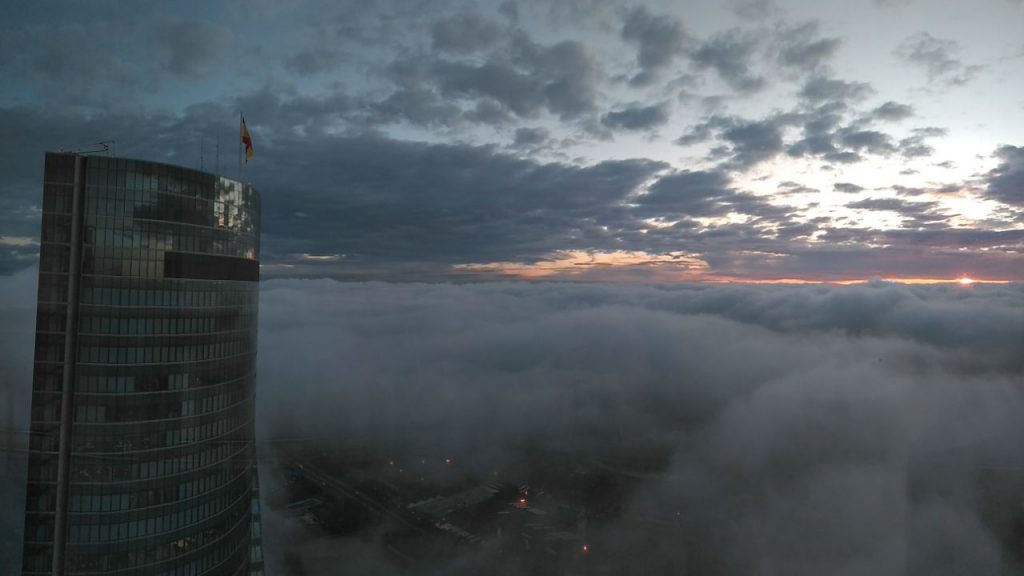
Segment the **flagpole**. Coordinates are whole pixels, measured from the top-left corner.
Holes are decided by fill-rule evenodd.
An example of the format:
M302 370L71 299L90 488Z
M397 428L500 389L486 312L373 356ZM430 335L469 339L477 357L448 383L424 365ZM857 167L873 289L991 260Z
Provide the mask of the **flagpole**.
M243 145L241 136L242 132L241 133L244 120L244 116L240 111L239 135L237 140L238 152L238 161L237 176L239 181L241 181L241 167L242 147Z

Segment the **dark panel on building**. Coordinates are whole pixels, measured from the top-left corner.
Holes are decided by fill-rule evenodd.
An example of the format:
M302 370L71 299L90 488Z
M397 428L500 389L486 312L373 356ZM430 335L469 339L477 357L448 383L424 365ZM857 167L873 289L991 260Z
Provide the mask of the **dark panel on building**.
M166 252L164 263L164 278L179 278L213 280L223 280L246 281L254 282L259 280L259 263L254 260L222 256L173 252Z

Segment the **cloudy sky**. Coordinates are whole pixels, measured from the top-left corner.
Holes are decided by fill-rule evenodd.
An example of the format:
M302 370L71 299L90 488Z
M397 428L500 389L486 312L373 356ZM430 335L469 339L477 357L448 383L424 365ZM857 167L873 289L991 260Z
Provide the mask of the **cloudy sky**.
M584 0L459 0L136 2L70 0L59 4L18 2L0 23L0 281L0 428L17 433L26 428L44 151L111 141L114 154L196 167L251 181L264 193L259 388L261 438L301 431L375 441L383 450L420 438L487 460L518 457L513 448L536 438L572 453L607 445L611 429L637 446L669 445L673 458L662 476L629 501L629 515L594 538L620 553L608 573L626 573L636 558L649 558L649 572L748 574L766 566L786 574L918 574L1021 573L1019 504L1022 500L1021 389L1024 294L1020 286L706 286L678 281L1024 280L1019 252L1024 248L1024 1L730 0L715 2ZM688 521L660 535L633 520L669 506L688 511ZM245 112L257 156L238 170L238 113ZM23 480L5 460L1 494L20 499ZM20 543L21 512L0 516L0 531ZM607 281L603 285L460 281L518 279Z
M1023 3L1018 0L981 0L972 3L919 0L854 0L840 4L797 0L736 0L724 2L581 0L294 2L228 0L218 3L97 2L21 3L0 25L0 215L0 271L11 273L36 260L43 151L86 148L111 139L115 155L166 161L237 176L237 114L245 112L257 155L241 173L264 193L264 276L399 280L514 277L631 281L716 280L860 280L872 278L1021 280L1018 254L1024 240L1024 85Z

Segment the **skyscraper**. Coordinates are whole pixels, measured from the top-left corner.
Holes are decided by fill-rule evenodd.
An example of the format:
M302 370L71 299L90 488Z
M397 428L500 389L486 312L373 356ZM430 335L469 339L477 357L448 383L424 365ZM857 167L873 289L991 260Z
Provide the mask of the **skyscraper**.
M43 211L23 563L24 575L92 574L192 576L261 573L253 411L258 300L260 197L249 185L208 173L156 163L108 157L50 153L45 157Z

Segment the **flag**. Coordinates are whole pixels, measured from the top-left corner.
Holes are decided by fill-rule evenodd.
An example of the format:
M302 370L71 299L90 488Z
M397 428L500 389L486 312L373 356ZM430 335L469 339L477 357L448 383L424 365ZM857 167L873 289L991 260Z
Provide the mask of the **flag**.
M244 116L241 117L240 131L241 141L244 146L244 152L246 163L254 156L254 150L251 138L248 131L244 120Z

